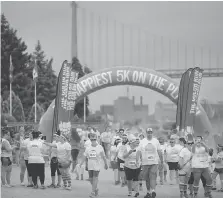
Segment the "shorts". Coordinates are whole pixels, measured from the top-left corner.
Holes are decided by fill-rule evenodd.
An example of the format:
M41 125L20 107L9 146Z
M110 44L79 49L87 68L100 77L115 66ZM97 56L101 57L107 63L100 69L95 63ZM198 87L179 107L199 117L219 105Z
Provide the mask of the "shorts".
M77 149L72 149L71 152L72 160L75 161L76 161L79 153L79 150Z
M118 169L118 163L115 161L111 161L110 163L111 165L111 167L114 171L114 169Z
M29 177L31 177L31 173L30 166L27 159L26 161L25 159L25 162L27 170Z
M214 171L215 172L219 174L223 174L223 168L215 168Z
M126 176L126 180L133 181L131 180L136 181L140 180L139 179L139 175L141 171L141 168L133 169L127 168L129 167L124 167L125 174Z
M124 161L118 158L117 159L118 167L119 171L124 171Z
M2 166L8 166L12 165L12 161L11 161L10 157L1 157L1 160Z
M158 164L154 164L152 165L143 165L142 168L143 168L142 172L144 180L148 180L149 177L150 179L151 175L154 175L156 178L157 176Z
M98 177L100 171L90 170L88 170L89 178Z
M167 162L168 166L169 166L169 170L176 170L177 172L178 168L178 162Z
M192 171L189 179L188 182L189 185L192 185L194 182L194 176Z

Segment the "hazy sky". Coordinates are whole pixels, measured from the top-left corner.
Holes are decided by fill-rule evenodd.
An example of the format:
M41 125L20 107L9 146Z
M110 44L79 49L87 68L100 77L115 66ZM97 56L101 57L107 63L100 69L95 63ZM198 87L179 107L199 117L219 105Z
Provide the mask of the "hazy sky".
M155 57L156 68L180 68L193 67L193 64L200 66L201 62L201 57L200 50L203 46L203 68L216 66L217 55L219 55L219 64L222 69L223 67L223 2L78 2L79 7L78 12L78 50L78 54L80 61L95 70L116 65L137 65L154 68L154 53ZM18 30L18 36L23 38L28 46L28 51L32 52L39 39L48 58L54 57L53 67L58 74L62 62L66 59L70 60L71 56L71 9L70 2L2 2L2 10L12 27ZM90 95L90 108L94 110L98 109L101 104L112 104L113 100L120 96L126 95L125 87L113 87L98 91ZM222 86L223 78L204 78L201 90L201 95L208 98L213 101L219 100L223 100ZM130 90L130 95L136 95L136 102L139 102L140 95L144 96L144 102L150 105L151 112L153 110L153 106L157 100L168 101L164 96L144 88L132 87ZM124 29L125 44L121 45L122 32L121 31L121 24L117 23L116 37L116 42L114 42L114 19L125 24ZM180 65L177 67L176 58L176 44L178 39L180 43ZM93 57L91 51L92 29L90 23L91 19L94 23L93 34L94 36ZM133 51L130 50L130 24L133 28ZM185 66L184 49L187 43L188 53L187 66ZM106 45L106 16L108 16L108 45ZM98 16L101 16L101 36L98 30ZM155 53L152 50L153 35L155 35L156 48ZM138 36L137 32L140 27L140 46L139 49L137 43ZM83 23L83 8L86 8L85 23L85 30ZM162 62L160 58L161 54L161 49L163 49L163 55ZM163 48L161 47L161 36L163 36ZM114 50L117 54L116 60L114 60ZM94 13L93 20L90 14L90 11ZM193 61L193 48L196 54ZM98 43L102 43L99 52ZM211 48L211 60L208 52ZM148 42L148 52L145 50ZM171 47L168 45L171 38ZM83 37L83 32L85 32L85 40ZM132 52L132 59L130 62L130 56ZM116 43L116 50L113 49Z

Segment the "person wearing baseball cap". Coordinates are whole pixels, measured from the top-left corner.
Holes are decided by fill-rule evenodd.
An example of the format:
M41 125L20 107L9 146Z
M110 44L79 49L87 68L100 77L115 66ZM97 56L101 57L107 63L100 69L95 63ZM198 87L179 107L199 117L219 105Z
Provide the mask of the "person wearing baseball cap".
M143 198L155 198L156 196L155 188L156 188L157 173L159 160L160 158L160 164L163 165L163 157L159 141L155 138L153 136L153 132L152 128L147 128L146 131L146 138L142 140L139 146L137 153L137 163L139 163L141 158L141 160L142 166L144 179L146 180L146 184L147 192L146 196Z
M132 134L128 136L129 141L129 145L126 146L124 151L123 153L123 157L125 161L124 164L124 169L126 177L128 189L128 196L131 196L132 194L132 189L134 189L135 193L134 197L138 197L139 195L139 182L140 166L139 162L137 165L136 160L137 143L136 137Z

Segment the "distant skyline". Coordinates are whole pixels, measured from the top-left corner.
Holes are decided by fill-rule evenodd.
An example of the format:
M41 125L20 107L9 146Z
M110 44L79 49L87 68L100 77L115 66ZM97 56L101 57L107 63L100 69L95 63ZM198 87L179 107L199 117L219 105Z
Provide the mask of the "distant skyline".
M202 46L207 48L211 47L213 54L220 54L220 60L223 60L223 2L78 2L79 10L83 8L103 16L108 15L109 19L117 19L117 21L139 27L149 32L151 35L155 35L182 41L198 48ZM53 67L58 75L62 62L66 59L71 60L71 9L70 2L26 2L1 2L2 10L10 24L14 28L18 30L17 35L23 39L28 47L27 52L33 52L38 39L39 39L46 54L46 58L54 58ZM120 96L126 95L126 87L121 86L103 89L89 95L90 99L90 109L94 110L98 110L101 104L113 104L113 101ZM223 82L223 78L204 78L202 84L200 95L207 98L212 101L218 101L223 100L222 86ZM146 104L149 104L149 108L152 112L157 99L163 102L170 102L167 98L151 90L139 87L130 87L130 97L136 96L136 101L142 95ZM80 35L79 39L80 49L79 53L81 62L86 64L94 70L97 70L107 66L103 57L102 58L101 68L96 68L99 57L95 51L94 64L91 64L89 54L86 54L86 60L83 60L83 40ZM142 53L142 66L153 67L151 62L146 62ZM137 65L137 58L133 56L133 64ZM111 56L108 67L114 64ZM113 39L109 37L109 43L114 43ZM119 56L116 64L121 65L120 60ZM122 47L117 46L118 54ZM126 57L126 64L130 65ZM184 64L178 67L184 68ZM208 64L206 58L205 64Z

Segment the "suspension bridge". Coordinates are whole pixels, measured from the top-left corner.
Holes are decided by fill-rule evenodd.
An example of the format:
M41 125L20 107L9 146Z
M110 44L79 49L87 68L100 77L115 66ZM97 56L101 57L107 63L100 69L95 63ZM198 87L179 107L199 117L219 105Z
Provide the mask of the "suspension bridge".
M88 66L91 70L95 71L111 67L128 65L126 66L138 66L156 70L165 74L173 78L180 78L185 70L192 67L199 67L204 70L203 77L223 77L223 59L215 52L211 48L207 47L194 46L178 39L172 38L168 38L151 34L148 30L128 24L122 23L115 19L95 13L85 8L74 2L71 3L72 13L72 42L71 51L72 57L76 56L80 60L81 64Z

